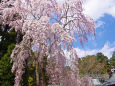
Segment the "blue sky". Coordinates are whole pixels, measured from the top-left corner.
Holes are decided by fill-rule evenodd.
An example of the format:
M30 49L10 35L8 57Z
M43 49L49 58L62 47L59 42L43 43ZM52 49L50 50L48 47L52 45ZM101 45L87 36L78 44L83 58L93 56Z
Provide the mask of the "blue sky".
M95 37L90 36L92 37L88 37L89 41L86 43L84 43L84 47L81 47L80 43L76 42L78 43L74 43L74 47L78 48L80 49L76 49L80 52L83 52L81 53L80 54L81 58L83 56L97 54L95 53L100 52L105 53L103 54L109 57L107 58L110 58L112 54L115 49L115 18L110 15L106 14L105 13L104 17L101 18L97 21L96 22L95 26L98 22L102 24L98 24L101 25L97 27L96 30L96 39L93 38ZM103 51L101 50L104 49ZM105 46L105 50L104 48Z
M96 39L92 38L92 36L88 37L89 39L88 43L84 43L84 48L82 48L78 42L76 43L74 43L74 47L76 47L76 49L78 52L78 56L81 57L88 55L92 55L98 53L96 52L101 52L105 55L109 57L107 58L111 58L111 56L113 52L114 50L115 52L115 0L84 0L83 5L84 9L84 13L87 15L88 15L94 19L96 28Z
M96 29L96 38L92 37L93 36L88 37L89 41L85 43L84 44L84 48L87 49L87 48L94 49L98 49L103 47L106 42L110 43L114 43L115 41L115 37L114 39L115 35L115 18L111 16L106 14L105 17L102 18L98 21L100 21L104 24L102 25L97 28ZM78 42L76 46L76 42L74 45L74 47L77 47L82 48Z
M88 55L93 55L99 52L101 52L105 55L109 57L107 58L111 58L113 51L115 51L115 0L83 0L83 2L84 14L89 16L94 19L96 28L96 39L93 38L93 36L88 37L89 40L88 43L84 43L84 48L82 47L81 46L79 42L75 43L73 43L74 49L75 47L78 53L78 56L81 57ZM62 3L64 1L68 1L66 0L56 0Z

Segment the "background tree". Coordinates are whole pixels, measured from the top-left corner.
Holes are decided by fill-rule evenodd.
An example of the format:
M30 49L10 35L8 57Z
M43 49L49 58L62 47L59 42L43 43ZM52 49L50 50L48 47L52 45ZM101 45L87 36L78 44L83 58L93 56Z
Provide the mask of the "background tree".
M28 0L24 1L20 0L8 0L10 1L3 0L0 7L2 14L3 24L9 24L10 26L15 28L15 31L19 31L24 34L23 39L20 43L16 44L16 46L13 51L11 57L13 61L12 73L13 72L15 72L16 77L15 78L15 82L14 86L21 86L22 74L23 76L24 71L24 67L28 58L32 61L33 61L33 65L35 65L36 79L36 84L37 86L41 85L43 86L47 86L47 82L46 77L48 74L49 78L49 83L52 84L58 84L62 83L66 85L73 86L83 86L81 81L78 75L78 59L76 53L76 51L74 50L71 42L76 40L74 36L76 34L78 35L80 43L82 44L83 42L88 40L87 37L91 32L95 35L94 23L92 19L88 17L83 14L82 4L82 0L75 0L65 1L61 3L59 3L55 0ZM70 58L72 71L69 74L65 66L66 64L66 57L64 54L64 49L67 49L67 51L71 52ZM54 23L49 22L51 18L52 19L56 20L55 21ZM41 73L41 80L40 77L40 71ZM88 86L92 85L91 82ZM54 17L56 14L57 18Z
M16 43L16 32L14 30L9 33L8 30L11 28L7 25L3 26L4 25L1 25L0 30L0 40L1 38L0 43L0 58L3 57L4 54L7 53L8 46L13 43Z
M1 58L0 63L0 86L13 86L14 82L14 75L11 71L12 66L10 58L10 54L11 54L13 49L15 46L15 44L11 44L8 46L7 53Z
M100 52L96 54L97 59L100 63L104 61L108 63L108 59L107 56L105 56Z
M90 74L95 74L93 75L98 74L108 74L109 73L109 69L110 69L107 56L105 56L101 53L98 53L95 55L83 57L82 59L79 59L79 69L81 74L87 74L85 75Z
M113 66L115 66L115 51L114 51L111 58L110 59L110 64L111 68Z
M115 58L115 50L112 55L112 58Z
M90 76L90 77L99 79L102 83L107 80L109 79L110 68L109 59L105 58L107 57L105 56L101 53L97 53L97 55L87 56L79 59L79 70L81 77L86 76Z

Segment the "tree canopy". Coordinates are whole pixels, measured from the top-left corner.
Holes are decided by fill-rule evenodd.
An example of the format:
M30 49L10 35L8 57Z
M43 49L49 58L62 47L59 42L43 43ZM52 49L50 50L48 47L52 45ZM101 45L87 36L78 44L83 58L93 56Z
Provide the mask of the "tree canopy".
M98 53L95 55L83 57L81 60L79 57L79 69L81 74L109 74L110 70L109 59L108 60L107 56L104 56L101 52L99 53Z
M20 32L24 35L22 41L16 44L16 45L11 55L11 59L13 62L12 70L15 74L15 81L14 86L21 86L22 78L23 73L24 75L24 70L27 58L28 60L29 58L28 65L30 65L31 61L33 66L34 64L36 75L36 86L47 86L47 82L46 75L48 75L49 79L48 84L52 84L54 85L62 83L65 85L72 86L85 86L87 83L87 86L92 86L92 84L89 78L87 80L81 79L78 75L79 71L78 70L78 59L76 53L77 53L72 44L73 41L76 41L75 34L80 38L76 40L79 40L82 45L84 41L88 41L88 40L87 36L91 34L95 35L95 28L93 19L83 14L82 1L82 0L68 0L61 3L57 2L57 0L7 0L2 0L1 4L0 5L0 11L2 14L2 24L4 25L8 24L11 28L12 27L9 31L9 32L14 28L16 32ZM65 66L67 62L66 61L66 56L64 53L64 49L65 49L71 53L70 58L72 71L68 72L66 67ZM53 23L49 22L52 18L56 21ZM53 17L57 15L57 18ZM17 37L19 37L19 34L17 34ZM40 78L40 74L41 72L41 76ZM86 83L84 82L89 81Z

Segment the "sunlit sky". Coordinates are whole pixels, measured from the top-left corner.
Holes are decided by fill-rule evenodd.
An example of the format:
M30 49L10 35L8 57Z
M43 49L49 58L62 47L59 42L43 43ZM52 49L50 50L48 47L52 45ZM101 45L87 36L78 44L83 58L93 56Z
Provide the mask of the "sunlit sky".
M81 47L80 43L79 42L75 43L73 43L73 45L76 49L78 53L77 53L79 57L82 57L88 55L93 55L97 53L97 52L101 52L109 58L112 56L113 51L115 51L115 0L83 0L84 13L87 15L88 15L94 19L96 27L96 38L95 40L92 36L88 37L89 41L86 43L84 43L84 47ZM60 2L64 0L58 0Z

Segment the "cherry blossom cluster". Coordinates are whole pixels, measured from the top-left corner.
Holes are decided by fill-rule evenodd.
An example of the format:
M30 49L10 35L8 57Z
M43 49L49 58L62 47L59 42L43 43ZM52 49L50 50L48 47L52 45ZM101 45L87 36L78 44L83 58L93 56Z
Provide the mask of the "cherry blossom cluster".
M85 41L87 41L87 35L90 35L92 32L95 36L95 29L93 20L89 17L83 14L82 1L83 0L68 0L61 3L57 2L57 0L3 0L0 4L0 12L2 15L1 20L2 18L3 24L7 24L13 28L15 28L15 31L20 31L24 36L23 35L23 40L19 43L17 43L17 44L13 51L11 56L13 64L12 71L13 73L14 71L16 76L15 78L15 82L14 86L21 86L21 84L22 76L24 72L24 68L25 60L29 58L33 58L34 56L33 64L35 64L35 59L40 64L42 64L44 55L47 59L48 63L46 67L47 74L48 74L50 78L49 83L55 85L59 83L63 83L64 85L73 86L86 86L85 82L84 79L80 79L79 75L78 64L78 60L77 53L74 49L72 45L72 42L77 40L74 36L75 34L80 38L78 39L81 43L81 44ZM70 58L70 62L71 66L70 65L70 70L67 69L66 60L67 58L64 52L65 49L70 52L71 52ZM88 80L88 84L87 86L92 86L92 84L90 80ZM34 55L36 51L37 55ZM54 21L52 24L51 20ZM34 58L37 57L37 59Z

